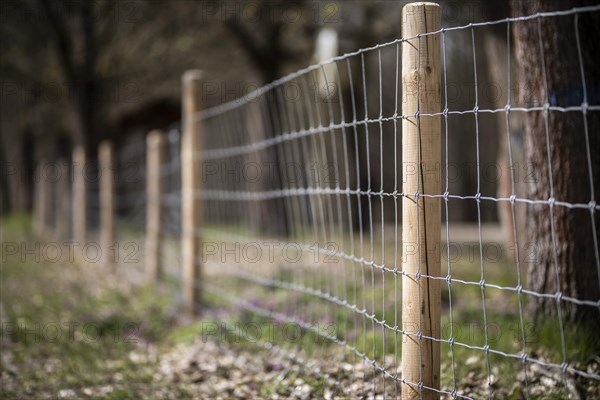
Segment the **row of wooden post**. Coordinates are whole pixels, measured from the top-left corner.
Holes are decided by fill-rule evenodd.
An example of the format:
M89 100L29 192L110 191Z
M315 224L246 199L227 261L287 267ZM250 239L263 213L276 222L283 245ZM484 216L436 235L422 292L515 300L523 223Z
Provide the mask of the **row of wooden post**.
M183 124L181 156L182 190L181 194L182 208L183 295L186 311L193 313L197 312L200 299L200 241L198 228L202 226L202 206L196 194L200 188L200 164L195 158L201 147L201 123L197 117L201 107L201 73L197 71L188 71L183 78ZM89 241L87 230L88 214L87 156L83 146L77 146L72 153L72 181L71 200L63 197L69 193L68 179L70 175L67 162L59 161L51 167L60 169L60 179L50 181L46 175L50 164L41 161L36 172L34 223L39 234L51 234L61 239L66 239L67 222L72 220L72 239L82 247ZM146 144L147 149L146 198L146 233L145 260L148 279L153 282L158 281L162 273L161 262L161 248L163 183L164 179L162 172L166 158L166 137L162 130L154 130L147 135ZM115 267L115 231L115 157L113 143L104 140L99 146L98 154L99 178L99 246L103 254L101 261L107 267ZM54 232L50 232L51 209L58 203L59 213L55 219ZM72 205L72 215L69 215L69 201Z
M88 220L87 178L88 174L86 153L82 146L77 146L72 153L72 176L66 161L59 160L56 165L60 172L60 178L53 183L43 176L42 169L47 167L47 163L41 163L37 172L35 199L35 226L38 233L49 233L49 215L54 204L50 199L54 193L57 204L56 211L58 212L53 235L59 239L66 239L69 221L71 221L72 237L77 244L82 247L88 242L87 224ZM148 279L155 281L159 279L161 274L160 265L161 200L162 182L160 169L163 164L166 140L162 131L155 130L149 133L147 139L147 202L146 253L145 260L147 264ZM115 170L113 145L107 140L100 144L98 153L99 171L99 211L100 215L99 234L99 245L105 255L101 258L104 265L114 267L115 259L114 249L115 243ZM69 191L69 178L72 178L71 199L67 198ZM72 211L68 208L72 203Z
M422 194L439 194L442 187L439 170L441 157L440 116L420 117L420 114L440 114L440 34L425 35L440 30L440 9L436 3L410 3L403 8L402 19L403 32L402 57L403 104L402 137L403 192L409 195L402 197L403 221L402 225L403 259L402 329L409 335L403 337L402 354L402 399L431 399L439 397L440 377L440 342L431 338L440 338L440 281L426 277L440 277L440 198L419 196ZM200 229L202 225L202 205L197 195L201 188L201 164L196 156L202 147L202 124L198 114L202 109L202 73L195 70L184 73L182 82L183 131L181 144L182 202L182 288L185 310L192 314L198 311L201 278L200 251ZM162 131L153 131L147 137L146 266L149 280L156 282L161 277L162 183L161 168L164 164L166 139ZM101 248L109 251L114 241L114 148L108 141L100 145L98 156L101 174L100 185L100 236ZM78 146L73 153L72 223L74 239L82 243L87 241L86 225L87 214L85 170L86 158L84 149ZM42 178L36 196L36 221L47 221L47 210L44 206L48 189Z

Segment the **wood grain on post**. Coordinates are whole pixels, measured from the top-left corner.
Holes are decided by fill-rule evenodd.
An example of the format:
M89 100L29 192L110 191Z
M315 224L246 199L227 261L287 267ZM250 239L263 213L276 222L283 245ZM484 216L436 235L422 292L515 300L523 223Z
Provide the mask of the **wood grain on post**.
M156 130L150 132L147 137L147 152L146 193L147 197L146 210L146 265L148 281L154 283L158 282L162 274L161 261L161 210L162 183L161 168L164 163L164 157L166 138L162 131Z
M117 246L114 242L114 159L112 142L104 141L100 143L98 155L100 172L100 191L99 195L100 205L100 247L102 254L101 258L103 266L113 268L117 260L114 260L114 246Z
M77 146L73 151L72 160L73 176L72 199L72 219L73 225L72 229L73 237L73 241L79 245L76 248L76 254L81 255L82 250L87 242L87 201L86 194L87 190L86 169L86 154L83 146Z
M183 299L186 313L195 314L200 298L201 271L200 258L200 236L196 233L202 222L202 204L196 193L201 189L200 162L194 159L196 153L200 151L202 146L202 122L197 118L197 114L202 108L202 72L197 70L189 70L182 77L183 130L181 155L182 155L182 237Z
M406 195L402 202L402 241L403 255L402 262L403 272L409 275L403 276L402 327L409 335L403 335L402 354L402 377L407 383L402 385L402 399L430 399L439 398L440 377L440 343L425 337L440 338L440 308L441 302L440 281L423 276L440 276L441 199L414 195L419 194L439 195L441 191L441 124L439 116L425 116L421 114L440 113L440 34L416 36L440 30L440 9L437 3L410 3L402 9L402 36L407 39L402 46L402 87L403 93L402 114L407 117L402 121L402 139L403 191Z

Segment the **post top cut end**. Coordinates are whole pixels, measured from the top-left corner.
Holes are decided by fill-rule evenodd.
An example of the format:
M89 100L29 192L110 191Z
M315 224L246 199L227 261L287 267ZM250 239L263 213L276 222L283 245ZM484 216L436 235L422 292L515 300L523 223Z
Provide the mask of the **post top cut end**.
M151 146L155 146L159 145L164 142L164 135L162 130L153 130L148 133L148 134L146 139L148 144Z
M414 3L409 3L404 6L404 8L415 7L424 7L422 6L429 7L439 7L441 6L437 3L433 2L412 2Z
M203 70L194 69L193 70L189 70L185 71L182 77L182 79L185 83L185 81L190 81L201 80L203 76Z

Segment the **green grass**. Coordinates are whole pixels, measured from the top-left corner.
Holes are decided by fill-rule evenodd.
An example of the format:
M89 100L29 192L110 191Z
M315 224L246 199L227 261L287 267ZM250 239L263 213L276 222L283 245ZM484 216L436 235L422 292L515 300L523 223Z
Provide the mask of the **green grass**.
M186 385L175 385L155 380L160 354L170 352L175 345L191 343L200 337L212 319L210 315L206 315L204 320L182 320L174 292L178 287L178 280L172 277L167 278L161 287L124 285L96 270L97 266L79 266L64 260L57 262L37 261L32 254L22 259L22 254L5 255L3 250L3 260L0 268L2 357L0 363L0 373L11 378L3 381L0 399L27 399L58 398L62 390L74 391L74 398L96 398L108 400L159 398L155 393L166 390L177 398L192 398ZM26 215L14 215L1 220L2 243L15 243L19 246L30 246L39 240L33 232L30 218ZM281 381L271 381L260 388L262 396L269 397L277 393L289 395L294 387ZM255 316L249 313L239 316L235 312L218 320L230 323L253 320ZM315 393L324 385L323 381L310 376L307 382ZM232 339L231 343L254 352L257 345ZM204 308L209 310L217 307L216 299L206 295ZM302 377L301 371L286 371L286 382ZM132 354L140 354L147 359L133 360Z
M442 295L442 339L447 340L453 335L456 344L451 349L448 343L441 343L442 385L452 389L453 381L451 366L453 355L458 388L472 384L474 397L487 396L486 382L489 374L493 375L493 393L504 398L523 398L524 384L514 386L519 372L524 370L520 359L491 353L486 357L485 351L466 347L487 345L493 350L519 356L523 350L523 328L526 337L525 347L528 357L557 365L563 363L563 349L558 321L551 316L534 318L527 314L527 296L520 297L513 291L502 290L488 286L483 291L478 283L481 279L481 266L478 258L451 264L452 281L450 291L445 281L441 281ZM219 268L218 276L211 276L212 282L233 294L263 308L276 310L288 315L302 315L313 324L334 323L336 336L381 364L385 358L401 356L402 336L382 327L352 310L313 294L262 285L247 279L233 276ZM287 268L283 266L271 273L252 265L240 268L245 272L282 282L293 282L309 288L315 288L366 310L390 325L401 322L401 316L402 276L395 277L391 272L382 272L363 265L347 262L345 268L341 262L319 271L298 265ZM590 362L597 362L600 346L595 334L582 325L564 323L566 358L570 366L585 372ZM485 282L502 287L515 287L517 283L516 267L505 259L494 263L485 263L483 267ZM292 349L300 349L309 354L322 354L340 346L325 341L318 343L308 339L300 343L288 343ZM565 397L560 383L538 396L532 393L531 398L558 398ZM252 317L231 307L229 313L237 316L237 322L261 322L262 316ZM576 376L575 381L583 393L593 382ZM216 298L211 300L211 306L227 307L228 301ZM447 264L442 263L442 275L446 274ZM393 254L385 254L386 260L393 260ZM523 310L522 321L519 312L519 300ZM448 306L452 297L452 315ZM280 337L273 341L280 343Z
M233 306L220 296L208 291L204 291L202 320L183 324L177 323L177 305L172 291L177 289L178 281L170 277L161 289L147 286L128 288L113 284L109 278L69 263L34 262L14 254L1 262L3 355L0 368L3 373L12 374L18 386L2 387L3 398L25 397L45 393L55 397L60 389L67 388L77 391L111 385L116 389L102 397L108 399L142 398L157 386L152 377L159 362L151 357L142 362L132 362L129 354L152 347L167 350L176 344L190 342L202 335L222 338L243 348L256 349L256 343L240 340L240 336L215 333L213 324L224 322L228 327L271 323L268 318ZM261 307L289 315L301 316L316 328L333 334L370 358L391 366L390 360L401 354L402 336L373 323L354 311L312 294L265 286L229 275L219 266L217 273L207 277L207 283ZM390 325L401 322L402 277L351 262L332 264L320 270L282 265L273 272L244 270L282 282L292 282L329 293L367 310ZM526 314L522 322L518 313L519 299L515 293L487 287L485 292L488 344L491 349L518 355L523 349L521 326L525 327L527 353L558 365L563 361L563 350L557 321L551 318L535 321ZM453 282L450 290L442 280L442 339L450 339L452 320L454 341L471 346L484 346L486 333L483 315L483 298L480 286ZM462 387L470 381L485 382L488 375L488 363L484 351L441 343L442 385L452 388L451 360L453 355L458 386ZM345 350L305 329L295 341L284 337L281 329L269 330L263 329L255 340L275 342L314 359ZM600 354L597 336L579 326L565 324L566 357L570 365L582 370ZM522 398L521 388L512 391L517 375L522 369L520 360L489 353L490 372L497 380L493 387L504 398ZM2 220L3 241L22 244L36 241L28 215L16 215ZM483 265L486 282L504 287L515 287L517 273L509 262L502 261ZM452 263L452 278L479 283L482 266L475 262ZM264 397L289 394L289 387L282 386L279 380L260 388ZM45 336L39 329L52 329L53 324L61 325L63 334L58 338L51 337L51 330ZM539 398L561 398L565 395L559 385ZM309 384L317 394L325 382L314 378ZM65 324L78 323L71 336L65 334ZM394 260L393 246L386 246L388 253L378 257ZM473 391L475 397L486 396L486 388ZM296 372L290 372L289 380L301 376ZM235 234L251 235L241 228ZM442 262L442 275L446 274L447 265ZM521 298L521 305L525 309L527 299ZM350 355L350 362L361 361ZM452 298L452 315L448 306Z
M12 376L14 384L2 388L2 398L38 398L44 396L56 397L61 389L73 389L79 398L84 388L93 389L108 385L116 389L105 395L105 399L132 399L142 397L148 390L157 361L150 358L146 361L130 361L131 352L143 352L150 346L159 346L170 330L173 321L171 297L147 287L139 287L126 290L120 287L111 287L110 281L79 266L65 262L36 262L19 254L9 255L3 254L1 272L2 306L2 372ZM22 244L35 242L28 217L20 215L2 219L3 241Z

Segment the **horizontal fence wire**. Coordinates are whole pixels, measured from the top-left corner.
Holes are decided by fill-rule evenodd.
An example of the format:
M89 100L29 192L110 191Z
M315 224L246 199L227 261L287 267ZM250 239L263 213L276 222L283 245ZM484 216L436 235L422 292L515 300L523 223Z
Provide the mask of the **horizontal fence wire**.
M513 384L508 380L498 382L498 366L519 372L523 372L521 392L529 398L528 379L534 379L532 364L558 373L567 393L574 377L599 380L598 372L589 372L568 358L567 331L560 311L565 303L599 309L600 299L575 298L557 291L543 293L530 289L523 279L525 266L518 258L502 268L514 267L504 278L492 272L483 255L486 242L481 232L481 215L485 202L512 207L514 230L518 229L516 207L521 206L588 211L595 235L594 215L600 208L593 197L587 202L574 202L566 198L533 198L517 192L513 176L510 193L506 197L481 193L481 157L483 115L497 115L507 120L504 146L512 147L509 119L528 113L585 115L600 110L600 105L583 102L579 105L549 104L546 96L538 105L520 104L519 99L505 96L505 104L486 109L478 95L478 47L475 38L478 28L504 24L509 38L512 24L551 18L577 18L580 14L599 12L600 5L443 29L411 38L404 38L351 53L302 69L236 100L197 113L196 123L202 124L204 148L193 155L204 171L202 188L194 194L205 205L206 224L197 231L209 251L196 261L208 271L200 286L242 308L267 318L296 323L304 329L315 330L326 321L336 321L338 334L324 336L342 347L344 351L373 367L371 394L397 395L399 383L455 397L493 396L499 385ZM432 194L402 192L402 162L399 152L399 124L414 115L402 115L401 47L406 41L439 34L442 45L442 111L418 114L418 119L442 118L445 165L440 167L444 191ZM478 239L474 259L466 266L453 262L447 253L447 272L442 277L402 271L399 203L405 198L416 202L420 197L441 199L447 241L451 244L452 226L448 209L457 201L470 201L478 217ZM443 320L450 329L441 339L422 332L412 333L402 328L399 311L402 279L428 279L445 285ZM442 342L443 389L424 387L422 382L406 382L399 371L400 345L404 337ZM472 194L453 193L448 177L449 151L454 117L473 125L477 168L476 189ZM448 57L446 44L459 34L470 43L475 98L471 109L457 109L448 100ZM553 359L530 348L528 326L535 316L527 314L525 304L529 298L549 299L559 310L551 325L560 332L558 356ZM464 321L463 311L454 311L469 287L479 291L478 317L470 317L481 324L479 340L462 340L451 327ZM227 246L256 246L256 252L264 254L272 243L301 252L300 261L272 260L227 257ZM489 330L504 314L510 308L517 339L509 346L495 347ZM461 365L472 355L481 359L477 374L484 383L483 388L466 393L460 383L467 378ZM505 74L509 88L514 66L508 49ZM478 297L471 292L465 300L476 302ZM523 248L515 231L515 249ZM328 353L324 348L309 354L316 356ZM513 297L502 306L503 293ZM332 258L333 264L324 263L322 258ZM600 260L588 260L596 268ZM297 344L297 351L307 351Z
M148 199L148 145L143 134L117 144L114 153L114 238L117 244L132 243L136 249L134 266L117 259L117 267L130 266L123 277L142 283L147 245L149 200L158 200L160 217L159 256L162 277L173 282L179 302L183 302L182 239L183 218L182 170L199 167L199 189L190 194L202 204L203 222L193 232L202 249L193 263L202 273L194 285L204 294L198 308L223 308L228 314L214 313L214 319L227 320L227 331L244 337L244 328L230 320L256 324L274 321L295 326L301 333L292 338L284 332L252 339L257 346L282 354L299 365L310 365L323 357L340 366L335 373L319 373L343 397L397 397L405 386L424 394L466 399L514 395L527 398L540 397L540 376L550 378L565 397L576 398L577 391L600 387L600 370L582 342L591 340L568 315L575 310L600 311L600 298L583 297L565 290L564 245L557 238L564 224L584 212L592 257L582 267L600 276L597 217L600 206L595 197L598 171L594 169L596 134L588 120L600 110L596 89L586 78L585 54L597 50L582 46L580 18L599 15L599 5L445 28L368 47L296 71L235 100L197 112L164 132L164 153L159 170L160 198ZM402 47L411 43L420 45L431 37L439 37L441 61L440 112L403 113L408 97L402 72ZM402 241L403 203L422 204L426 201L437 202L442 210L441 245L427 251L441 260L442 274L429 274L426 269L409 272L403 266L402 256L427 244ZM403 183L418 170L402 161L402 124L411 121L441 123L441 164L422 172L425 179L439 179L441 190L436 193L404 193ZM562 102L547 82L552 65L543 57L549 46L540 26L547 19L566 24L577 52L580 81L577 102ZM576 149L585 159L589 198L565 196L558 183L564 171L553 162L551 122L556 118L577 119L582 147ZM415 329L402 320L403 284L407 280L441 286L441 335L428 332L421 321ZM528 102L513 88L520 83L512 33L517 24L527 24L539 37L539 48L527 49L538 54L542 73L540 94ZM441 386L435 388L402 375L402 346L409 340L441 346ZM506 92L491 101L482 95L489 77L482 64L489 55L479 37L488 28L505 29L506 49L498 51L505 64L499 67ZM89 242L100 240L101 221L100 168L93 167L86 185L86 222ZM536 183L516 174L526 146L541 146L549 173L547 189L530 191ZM72 184L60 181L53 186L53 214L71 220L57 228L60 236L72 236L74 200L60 195L75 190ZM550 232L549 243L536 249L526 215L532 211L548 213L541 225ZM188 160L182 158L186 123L196 124L203 146ZM485 163L496 165L508 180L503 192L486 178ZM528 279L535 268L547 267L549 285L542 291ZM504 212L500 246L483 226ZM468 81L473 84L469 99L451 97L452 83ZM536 115L542 122L542 131L525 133L525 120ZM460 156L473 161L474 174L453 178L452 173L466 171ZM547 316L535 315L531 310L536 301L547 308ZM542 265L534 252L548 252L550 261ZM506 151L506 165L497 166L497 153ZM427 95L417 83L417 98ZM462 133L469 142L454 142ZM463 231L463 222L470 222L468 234Z

